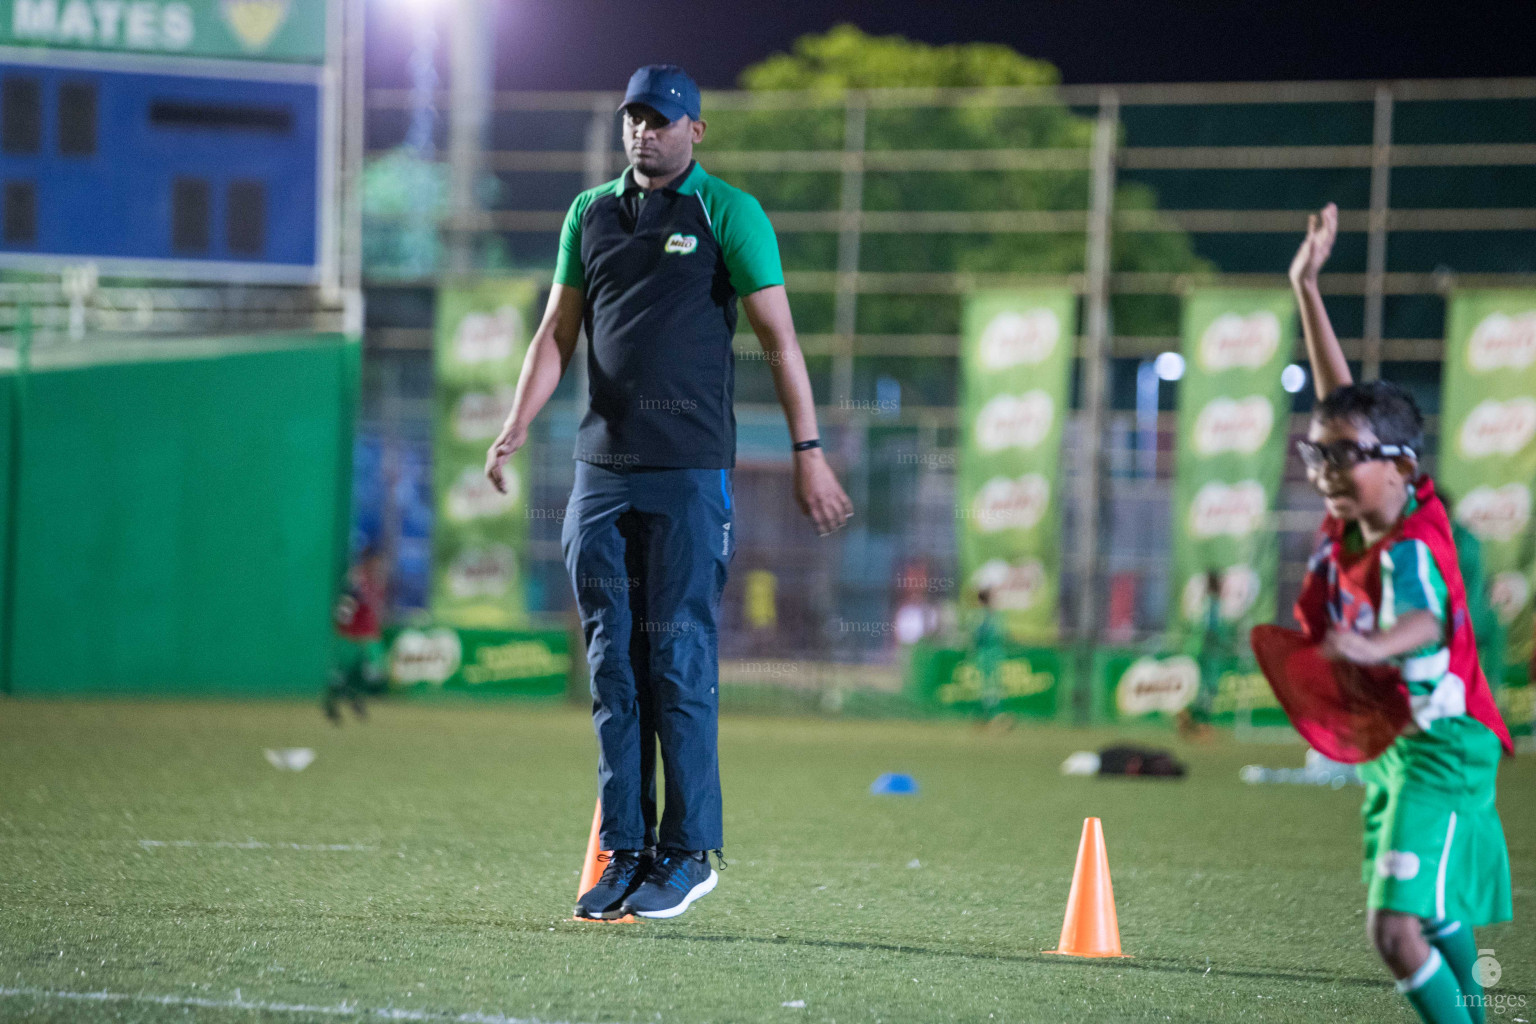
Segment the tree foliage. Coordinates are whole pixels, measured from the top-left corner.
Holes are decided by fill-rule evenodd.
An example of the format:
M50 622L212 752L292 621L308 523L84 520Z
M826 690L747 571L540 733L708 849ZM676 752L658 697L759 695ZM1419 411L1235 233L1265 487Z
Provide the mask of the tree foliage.
M1085 211L1089 205L1088 153L1094 132L1094 115L1051 100L1027 105L1000 102L986 90L1021 86L1048 89L1060 81L1056 67L997 44L930 45L895 36L874 37L848 24L800 38L789 53L776 54L742 72L739 85L755 94L791 90L808 94L804 103L706 112L711 125L701 157L707 164L710 150L837 150L843 148L846 117L843 100L848 90L953 86L980 90L960 103L870 104L865 117L867 151L925 150L952 151L1022 149L1058 151L1078 166L1046 170L867 170L863 182L863 208L868 211ZM1079 230L1059 233L966 233L866 232L861 239L860 268L866 271L954 271L1071 274L1085 269L1085 234ZM769 210L836 210L842 193L839 171L781 169L728 173L728 178L757 195ZM859 331L878 333L954 331L959 307L954 297L865 295L861 297ZM1171 230L1117 234L1112 259L1115 270L1189 272L1204 268L1185 233ZM1170 301L1122 300L1117 303L1118 332L1172 335L1177 306ZM837 240L832 232L782 235L786 264L793 269L833 270ZM1114 195L1118 209L1151 210L1157 206L1154 192L1140 184L1120 184Z

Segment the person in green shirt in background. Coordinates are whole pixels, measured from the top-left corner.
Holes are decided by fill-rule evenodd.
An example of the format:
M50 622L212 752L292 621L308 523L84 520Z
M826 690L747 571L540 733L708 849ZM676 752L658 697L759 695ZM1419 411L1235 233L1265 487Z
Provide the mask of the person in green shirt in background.
M993 607L994 592L990 586L978 590L979 616L972 638L972 658L979 672L981 688L980 701L982 721L989 721L1000 716L1002 696L999 671L1006 654L1003 628Z
M1441 489L1438 493L1451 519L1453 541L1456 547L1464 583L1469 613L1478 648L1479 658L1484 673L1497 695L1502 683L1504 660L1505 630L1491 602L1482 557L1480 540L1455 517L1453 496Z
M1222 665L1233 657L1235 650L1235 630L1221 615L1221 593L1224 576L1218 569L1207 570L1203 628L1198 634L1193 634L1192 653L1199 667L1199 689L1190 704L1178 713L1175 723L1181 735L1188 739L1204 739L1210 736L1212 718Z

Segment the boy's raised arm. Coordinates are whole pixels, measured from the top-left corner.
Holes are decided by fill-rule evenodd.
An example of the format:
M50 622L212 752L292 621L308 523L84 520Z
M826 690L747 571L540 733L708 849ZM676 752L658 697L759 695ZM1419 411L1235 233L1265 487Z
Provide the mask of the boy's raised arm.
M1290 267L1289 275L1297 300L1317 398L1325 398L1337 388L1352 383L1351 374L1325 308L1318 285L1318 274L1330 255L1338 231L1338 210L1336 204L1329 203L1317 214L1309 215L1307 233Z

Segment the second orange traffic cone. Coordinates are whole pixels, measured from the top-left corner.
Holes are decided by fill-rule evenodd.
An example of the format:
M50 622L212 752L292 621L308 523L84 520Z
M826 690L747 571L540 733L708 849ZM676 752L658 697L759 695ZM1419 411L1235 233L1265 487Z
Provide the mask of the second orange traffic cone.
M584 862L578 887L577 900L597 883L611 858L611 851L603 851L600 846L601 805L600 798L596 805ZM634 923L635 919L631 914L620 918L608 921L573 916L573 920L586 921L597 923Z
M1058 948L1045 952L1082 957L1122 957L1117 917L1101 822L1097 817L1085 820Z

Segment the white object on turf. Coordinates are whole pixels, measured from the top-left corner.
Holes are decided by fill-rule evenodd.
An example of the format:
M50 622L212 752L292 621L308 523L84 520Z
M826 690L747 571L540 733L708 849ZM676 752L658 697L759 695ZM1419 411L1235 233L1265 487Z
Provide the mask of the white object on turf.
M692 888L680 903L673 907L657 911L634 911L637 915L652 919L667 919L681 915L693 901L712 891L718 881L718 874L715 870L711 869L709 876Z
M268 748L264 750L265 759L274 767L280 770L302 771L315 761L316 755L314 750L310 748L282 748L276 749Z
M1061 765L1061 773L1065 775L1096 775L1100 768L1100 755L1091 751L1079 751L1070 755Z

